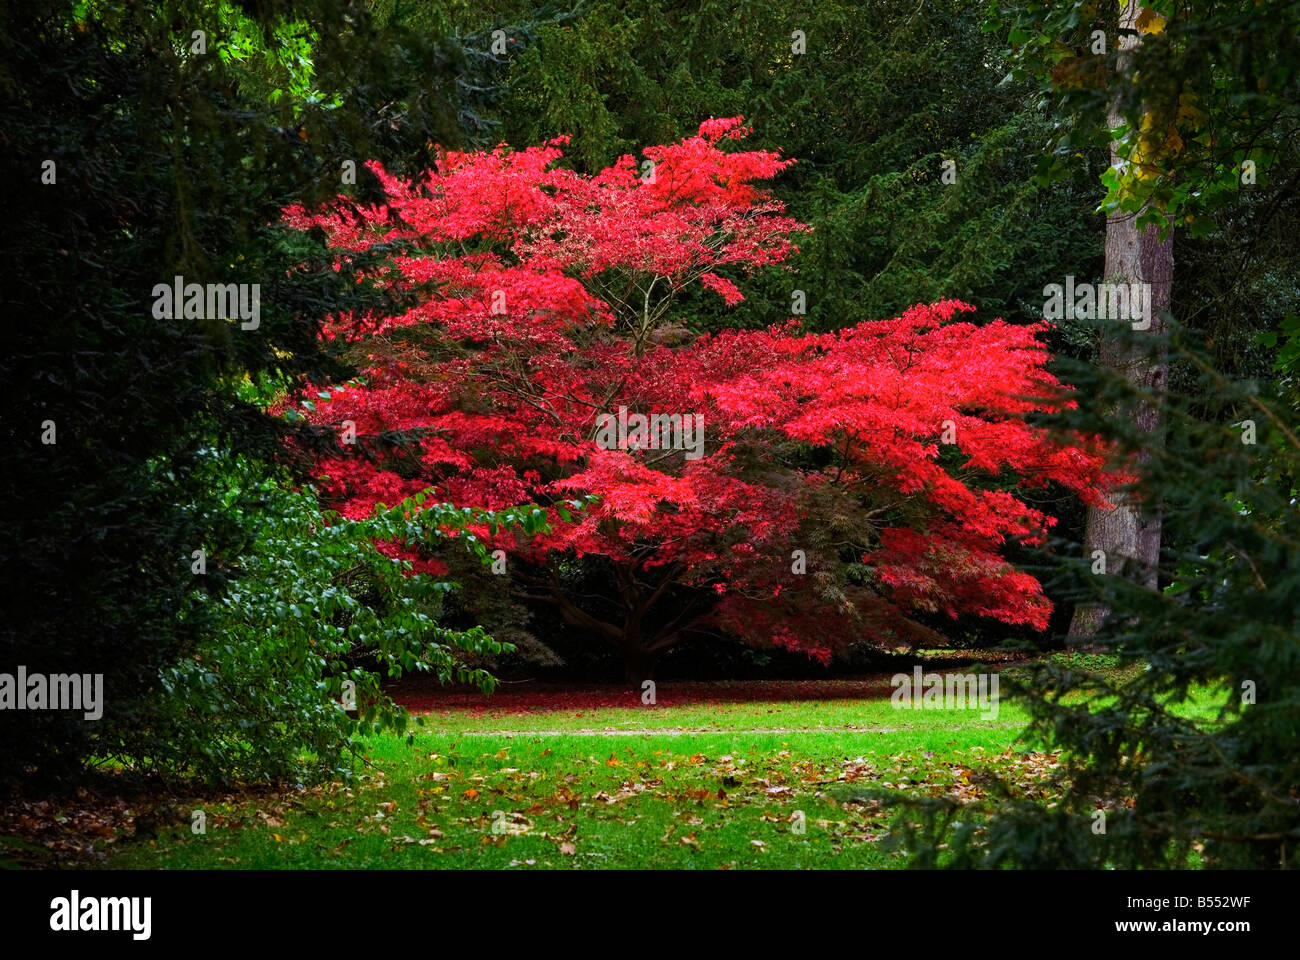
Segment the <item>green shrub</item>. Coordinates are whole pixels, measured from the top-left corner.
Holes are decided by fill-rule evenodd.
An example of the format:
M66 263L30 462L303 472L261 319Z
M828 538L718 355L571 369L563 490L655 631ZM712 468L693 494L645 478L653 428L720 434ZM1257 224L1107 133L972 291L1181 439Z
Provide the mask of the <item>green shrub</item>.
M247 531L247 548L227 565L224 591L193 590L181 619L194 618L216 625L191 654L162 670L156 712L142 719L149 729L116 758L137 769L212 782L310 780L346 775L362 734L383 729L404 731L408 714L380 690L381 679L425 671L445 682L469 683L489 693L496 681L483 669L466 665L462 657L496 655L508 650L478 627L460 631L441 628L435 621L440 599L453 585L409 572L409 563L384 557L371 544L377 538L397 537L408 542L440 536L440 525L463 526L472 516L458 509L409 500L361 522L323 513L311 489L294 491L260 465L241 456L211 456L210 482L223 484L222 508ZM356 709L351 716L341 703L348 682L354 685ZM505 522L528 522L520 510L497 515ZM470 534L462 538L471 553L483 554L481 546Z

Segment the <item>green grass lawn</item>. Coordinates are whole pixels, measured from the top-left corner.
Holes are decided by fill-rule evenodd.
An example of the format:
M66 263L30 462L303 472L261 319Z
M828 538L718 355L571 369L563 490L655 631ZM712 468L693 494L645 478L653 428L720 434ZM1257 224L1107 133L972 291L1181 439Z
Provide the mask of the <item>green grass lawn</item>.
M903 855L884 842L892 815L874 796L893 793L947 793L971 804L974 817L987 805L982 785L991 771L1012 782L1020 794L1046 802L1055 756L1031 751L1016 739L1029 718L1019 706L1002 702L995 718L971 710L894 710L885 684L858 685L867 694L826 699L781 700L782 685L753 687L757 700L641 706L635 692L613 694L628 705L591 706L540 697L525 709L505 696L474 708L430 707L412 739L389 734L369 738L365 762L354 782L253 798L243 795L182 801L155 838L117 841L105 865L122 868L700 868L903 867ZM205 811L206 834L190 830L192 810ZM1209 699L1187 709L1209 716Z
M374 737L358 781L264 800L194 801L207 817L207 833L196 836L185 824L160 831L154 840L118 843L110 867L360 868L886 867L903 865L900 856L882 847L890 814L860 795L863 789L978 791L968 783L972 772L991 762L1004 767L1019 762L1009 751L1025 717L1004 704L996 720L982 721L974 711L899 711L886 699L610 708L502 714L438 713L428 718L438 732L417 732L411 745L403 736ZM1030 768L1045 777L1045 764Z

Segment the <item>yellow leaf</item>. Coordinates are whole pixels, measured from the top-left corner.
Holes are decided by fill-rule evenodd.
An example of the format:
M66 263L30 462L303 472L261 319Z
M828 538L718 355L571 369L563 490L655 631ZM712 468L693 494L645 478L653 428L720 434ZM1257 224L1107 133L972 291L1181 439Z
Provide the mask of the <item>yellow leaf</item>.
M1148 7L1143 7L1136 20L1136 28L1143 33L1154 35L1162 33L1166 24L1165 18Z

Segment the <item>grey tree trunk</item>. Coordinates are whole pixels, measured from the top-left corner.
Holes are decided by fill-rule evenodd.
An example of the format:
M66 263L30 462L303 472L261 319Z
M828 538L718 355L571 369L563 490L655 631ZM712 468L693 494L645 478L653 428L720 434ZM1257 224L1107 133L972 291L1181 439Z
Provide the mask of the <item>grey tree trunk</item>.
M1089 507L1086 521L1085 557L1102 550L1107 576L1124 576L1155 589L1157 584L1161 529L1161 516L1143 510L1129 494L1116 494L1109 498L1112 509ZM1108 217L1105 246L1105 282L1150 284L1151 295L1151 323L1147 335L1161 334L1165 329L1164 316L1170 309L1172 269L1172 231L1162 242L1155 227L1137 230L1137 213L1116 212ZM1142 345L1140 334L1132 345L1123 345L1116 339L1103 340L1099 361L1104 368L1120 372L1139 389L1163 392L1166 385L1167 366L1163 351L1154 356ZM1148 447L1162 442L1162 425L1158 405L1145 400L1132 409L1115 410L1116 417L1132 417L1149 438ZM1075 610L1069 631L1070 637L1081 642L1092 636L1109 610L1098 604L1082 604ZM1131 60L1131 52L1141 41L1134 35L1119 37L1118 69L1123 72ZM1121 29L1133 30L1142 5L1136 0L1128 0L1120 19ZM1118 106L1113 104L1108 116L1112 128L1124 120ZM1111 144L1111 165L1121 164L1116 142Z

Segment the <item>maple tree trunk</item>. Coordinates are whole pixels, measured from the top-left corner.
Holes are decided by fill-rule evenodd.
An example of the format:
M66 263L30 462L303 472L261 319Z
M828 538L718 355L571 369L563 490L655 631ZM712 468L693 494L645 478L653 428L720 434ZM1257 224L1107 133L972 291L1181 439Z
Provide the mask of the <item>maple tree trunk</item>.
M640 692L643 682L652 679L659 652L653 645L645 643L642 621L646 608L643 604L630 611L624 622L621 642L619 646L624 658L626 682Z
M642 649L639 644L623 648L625 671L625 679L629 686L640 691L644 682L648 680L652 680L657 658L652 654Z
M1143 511L1130 494L1116 493L1107 498L1113 509L1088 507L1085 535L1085 560L1099 550L1105 555L1106 575L1124 575L1153 589L1157 588L1161 527L1161 516ZM1159 335L1166 329L1163 317L1171 305L1172 253L1172 231L1162 242L1154 225L1137 230L1137 213L1117 211L1107 217L1104 280L1112 283L1149 283L1151 291L1151 322L1146 334ZM1112 340L1102 342L1099 361L1103 368L1121 372L1136 388L1161 392L1165 386L1167 367L1163 350L1153 360L1140 343L1126 346ZM1094 635L1108 610L1101 604L1081 604L1075 610L1069 630L1070 640L1082 642ZM1160 443L1162 426L1158 405L1143 400L1130 410L1115 410L1115 416L1133 416L1138 427L1149 437L1147 447ZM1130 0L1121 16L1121 28L1133 29L1141 6L1136 0ZM1140 41L1134 36L1124 36L1119 41L1122 50L1132 50ZM1124 119L1114 105L1108 118L1113 128ZM1111 146L1111 165L1122 162L1113 142ZM1123 70L1129 58L1121 54L1119 64ZM1143 463L1150 457L1144 449L1139 459Z

